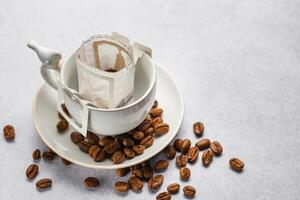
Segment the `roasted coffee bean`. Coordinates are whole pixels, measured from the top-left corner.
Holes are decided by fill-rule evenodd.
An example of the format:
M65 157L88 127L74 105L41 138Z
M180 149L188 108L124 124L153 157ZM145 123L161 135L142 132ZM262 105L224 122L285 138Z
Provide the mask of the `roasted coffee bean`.
M13 140L15 137L15 132L14 127L10 125L6 125L3 129L3 133L6 140Z
M124 146L125 147L130 148L134 146L135 144L135 143L132 139L128 138L124 138L122 141L122 143Z
M191 175L191 173L190 169L186 167L182 167L181 169L180 167L180 176L182 180L188 180Z
M164 179L164 176L162 175L157 175L153 177L148 181L148 186L151 190L155 190L159 188L162 184Z
M154 127L159 124L163 123L163 118L161 117L156 117L158 118L154 118L151 123L153 127Z
M143 166L142 173L143 171L143 177L148 180L149 179L153 177L153 169L151 165L152 164L145 164L147 165Z
M196 135L200 137L202 136L204 131L204 127L203 123L199 122L197 122L193 124L193 130L195 134Z
M77 144L84 140L83 134L82 136L79 132L72 132L70 136L72 141L73 141L73 143Z
M109 155L113 154L116 150L117 150L118 146L116 141L115 141L113 142L112 142L108 144L104 147L104 151Z
M151 117L158 117L162 115L163 111L163 109L159 108L152 108L149 114L150 114Z
M176 152L175 148L169 145L164 149L164 152L165 156L169 159L173 159L175 157L176 153Z
M114 142L115 140L115 138L111 136L105 136L99 140L99 145L103 147L110 143Z
M196 189L192 186L188 185L183 188L184 195L190 198L194 197L196 193Z
M136 154L135 153L132 149L128 148L124 148L123 151L127 158L131 159L131 158L135 157Z
M121 151L118 151L114 152L111 158L111 159L115 164L119 164L125 161L126 158L124 153Z
M230 159L229 163L231 168L236 171L239 172L241 172L243 170L244 166L244 162L241 160L237 158L234 158Z
M182 155L177 155L176 158L176 165L179 167L185 167L188 161L187 155L181 154Z
M174 147L177 151L181 151L182 147L183 140L178 138L178 140L177 138L174 142Z
M163 192L159 193L156 197L156 200L171 200L171 194L168 192Z
M199 140L195 145L200 151L203 150L204 150L210 147L210 140L208 139L201 139L203 140Z
M223 148L219 142L215 141L213 142L211 142L210 147L210 148L212 151L216 156L220 156L222 154Z
M211 150L205 150L202 155L202 162L204 166L209 166L210 164L213 160L213 154Z
M143 174L141 169L135 169L131 172L132 174L132 175L141 179L143 178Z
M183 153L187 153L191 146L191 141L188 139L184 139L181 146L181 152Z
M99 162L103 161L105 158L106 154L104 150L104 149L97 145L93 145L89 150L89 151L90 156L95 160L93 161Z
M188 150L187 157L189 162L194 162L198 157L199 151L198 147L192 147Z
M127 182L123 182L119 181L121 182L116 182L115 185L115 190L118 192L128 192L129 188L129 184Z
M145 150L145 146L143 145L136 145L134 146L133 147L133 151L138 155L143 154L144 150Z
M159 136L163 135L169 132L169 125L165 123L161 123L157 125L154 127L154 133Z
M173 194L178 193L179 189L180 189L180 185L178 183L175 183L168 185L167 189L169 193Z
M140 144L145 146L145 148L150 148L148 147L152 146L153 142L154 142L154 138L153 137L149 135L150 136L147 136L141 140Z
M143 132L147 130L147 129L151 127L151 124L152 120L148 118L147 118L138 126L138 130L140 131L144 131Z
M62 120L58 122L56 126L57 129L59 133L61 133L65 131L69 126L69 124L66 120Z
M142 140L145 136L144 132L140 131L135 131L132 135L132 137L136 140Z
M32 179L36 177L38 173L39 169L38 165L34 164L32 164L28 166L26 170L26 175L28 179Z
M99 148L101 147L98 145L94 145L90 147L88 153L92 158L92 155L94 152L95 151Z
M130 171L132 171L136 169L142 169L142 168L141 164L136 164L138 165L134 165L130 167Z
M63 158L61 158L63 163L66 165L71 165L72 163L72 162L67 160Z
M143 183L142 180L136 177L131 177L128 182L130 189L136 192L140 191L143 187Z
M84 140L82 141L78 144L78 145L81 151L88 153L88 152L90 148L93 144L92 144L89 142Z
M152 108L156 108L158 105L158 101L156 99L153 104Z
M45 151L44 153L43 151L42 158L43 156L44 160L51 161L55 158L56 155L57 154L51 151Z
M42 178L44 179L40 179L40 180L36 182L36 187L39 189L45 189L51 187L52 183L52 180L48 178Z
M158 160L154 165L154 169L157 171L162 171L167 169L169 165L169 162L166 160Z
M32 154L33 161L34 160L39 160L41 157L41 153L39 149L35 149Z
M100 184L99 180L97 178L93 177L87 177L84 182L85 186L88 188L94 188L99 186Z
M154 132L154 128L153 127L150 127L146 130L145 130L144 134L145 132L145 136L153 136Z
M120 168L116 170L116 174L121 177L126 176L130 171L131 170L127 167L125 168Z
M89 142L93 144L94 144L94 145L99 143L99 137L95 134L96 133L88 132L86 137Z

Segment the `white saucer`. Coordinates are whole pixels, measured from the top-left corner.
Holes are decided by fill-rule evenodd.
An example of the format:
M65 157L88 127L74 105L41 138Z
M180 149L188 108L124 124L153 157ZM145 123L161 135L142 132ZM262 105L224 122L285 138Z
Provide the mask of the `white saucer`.
M73 127L69 127L68 131L62 134L59 134L56 129L56 125L58 121L57 111L56 107L57 95L56 91L46 84L42 85L35 98L33 104L33 118L36 129L43 141L55 152L62 157L74 163L88 168L107 169L114 169L128 167L142 162L149 159L164 149L172 140L176 135L182 122L184 110L184 106L183 97L176 83L161 66L157 65L157 91L156 96L160 106L164 109L163 117L165 122L170 125L170 131L165 135L157 138L156 137L152 146L145 150L143 154L119 164L115 164L108 159L102 162L96 162L87 154L82 152L70 139L70 133L74 131Z

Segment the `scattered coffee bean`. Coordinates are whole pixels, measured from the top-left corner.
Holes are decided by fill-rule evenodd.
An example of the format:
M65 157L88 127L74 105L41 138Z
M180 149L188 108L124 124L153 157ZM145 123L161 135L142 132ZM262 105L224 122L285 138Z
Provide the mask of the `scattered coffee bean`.
M176 152L175 148L169 145L164 149L164 153L165 155L168 159L172 159L176 156Z
M176 158L176 165L181 168L181 167L185 167L188 161L187 155L181 154L182 155L177 155Z
M140 144L145 146L145 148L150 148L148 147L152 146L153 142L154 142L154 138L153 137L149 135L150 136L147 136L141 140Z
M168 192L163 192L159 193L156 197L156 200L171 200L171 194Z
M115 185L115 190L118 192L123 192L121 193L125 192L128 192L129 188L129 184L125 182L123 182L119 181L121 182L116 182Z
M105 136L99 140L99 145L103 147L110 143L114 142L115 140L115 138L111 136Z
M150 112L150 116L154 118L157 117L161 116L163 112L163 109L159 108L152 108Z
M114 152L111 158L111 159L115 164L119 164L125 161L126 158L124 153L121 151L118 151Z
M167 169L169 165L169 162L166 160L158 160L154 165L154 169L157 171L162 171Z
M184 139L181 146L181 152L185 154L186 153L187 153L191 146L191 141L188 139Z
M183 188L184 195L190 198L194 197L196 193L196 189L192 186L188 185Z
M237 158L233 158L229 160L230 167L234 170L238 172L241 172L243 170L244 166L244 162L241 160Z
M190 178L191 174L191 173L190 169L186 167L182 167L181 169L180 167L180 178L183 180L188 180Z
M88 131L86 138L89 142L95 145L96 144L98 144L99 140L99 138L95 133L89 132Z
M195 122L197 123L194 123L193 128L193 130L196 136L197 135L199 137L201 137L202 136L204 131L204 127L203 123L199 122Z
M3 129L3 133L6 140L13 140L15 137L15 132L14 127L10 125L6 125Z
M150 165L149 163L145 165L142 170L143 174L143 177L147 180L151 179L153 176L153 169L151 165L151 163Z
M87 177L84 182L85 186L88 188L94 188L99 186L100 184L99 180L97 178L93 177Z
M142 180L136 177L131 177L128 182L129 185L131 190L135 191L136 192L140 191L143 187L143 183Z
M41 157L41 153L39 149L35 149L32 154L33 161L34 160L39 160Z
M118 147L118 145L116 141L114 141L108 144L104 147L104 151L109 155L113 154L117 149Z
M50 151L47 151L43 152L42 156L44 160L51 161L55 158L56 154L57 153L53 153L55 152L48 150Z
M156 117L158 118L154 118L151 123L153 127L154 127L159 124L163 123L163 118L161 117Z
M60 120L57 124L56 127L59 133L61 133L65 131L69 126L69 123L68 122L64 120Z
M116 170L116 174L121 177L126 176L130 171L131 170L127 167L128 168L120 168Z
M132 149L128 148L124 148L123 151L127 158L130 159L134 158L136 155L135 153Z
M48 178L42 178L44 179L40 179L40 180L36 182L36 187L39 189L45 189L51 187L52 183L52 180Z
M81 141L78 145L81 151L88 153L89 150L92 145L93 147L93 144L87 141L83 140L84 141Z
M71 165L72 163L73 162L69 161L68 160L61 157L62 161L65 165Z
M194 145L201 151L202 150L204 150L210 147L210 140L208 139L203 139L199 141Z
M177 151L181 151L182 147L183 140L178 138L178 140L177 138L174 142L174 147Z
M213 142L211 142L210 147L210 148L212 151L216 156L220 156L222 154L223 148L219 142L215 141Z
M128 138L124 138L122 141L122 143L124 146L125 147L130 148L134 146L135 144L135 143L132 139Z
M159 101L155 100L153 105L152 108L156 108L158 106L158 102Z
M199 151L198 147L192 147L188 150L187 157L189 162L194 162L198 157Z
M141 179L143 179L143 174L141 169L135 169L131 172L132 174L132 175Z
M70 136L72 141L76 144L77 144L84 140L83 134L82 136L79 132L72 132Z
M154 133L159 136L163 135L169 132L169 125L165 123L161 123L157 125L154 127Z
M32 179L36 177L38 173L39 169L38 165L34 164L32 164L28 166L26 170L26 175L28 179Z
M136 145L134 146L133 147L133 151L138 155L143 154L144 150L145 150L145 146L143 145Z
M153 177L148 181L148 186L151 190L155 190L159 188L162 184L164 179L164 176L162 175L157 175Z
M132 136L135 140L142 140L143 139L145 135L144 132L140 131L135 131Z
M180 185L177 183L173 183L169 185L168 185L167 189L170 194L173 194L178 193L179 189L180 189Z
M202 161L203 165L207 167L207 166L211 165L210 164L213 160L213 154L211 150L205 150L202 155Z

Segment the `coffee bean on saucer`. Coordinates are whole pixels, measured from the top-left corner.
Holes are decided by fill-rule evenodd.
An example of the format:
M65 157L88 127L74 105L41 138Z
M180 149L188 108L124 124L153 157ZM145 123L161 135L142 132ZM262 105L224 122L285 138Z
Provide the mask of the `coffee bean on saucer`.
M129 185L131 190L135 191L136 192L140 191L143 187L143 183L142 180L136 177L131 177L128 182Z
M161 123L155 126L154 127L154 133L159 136L163 135L169 132L169 125L165 123Z
M171 200L171 194L168 192L163 192L159 193L156 197L156 200Z
M151 127L151 122L152 120L148 118L146 118L138 127L137 129L140 131L144 132L145 131L149 128Z
M211 142L210 147L210 148L212 151L216 156L220 156L222 154L223 148L219 142L215 141L213 142Z
M177 156L176 157L176 165L179 167L185 167L188 161L187 155L182 154Z
M144 134L145 132L145 136L153 136L154 132L154 128L152 126L150 127L146 130L145 130Z
M199 151L198 147L192 147L188 150L187 157L189 162L194 162L198 157Z
M130 148L134 146L135 144L135 142L131 139L126 137L126 139L125 137L122 141L122 145L123 143L124 147Z
M63 120L62 120L58 122L56 126L59 133L62 133L63 132L68 128L69 124L67 121Z
M202 136L204 131L204 127L203 123L199 122L197 122L193 124L193 130L196 136L201 137Z
M176 152L175 148L169 145L164 149L164 153L165 155L168 159L172 159L176 156Z
M40 179L40 180L36 182L36 187L39 189L44 189L48 188L52 186L52 180L48 178L42 178L44 179Z
M28 166L26 170L26 175L28 179L32 179L36 177L38 173L39 169L38 165L34 164L32 164Z
M135 153L132 149L128 148L124 148L123 151L127 158L131 159L131 158L135 157L136 154Z
M167 188L168 192L172 194L178 193L179 189L180 189L180 185L177 183L171 183L173 184L169 184Z
M42 155L42 156L44 160L51 161L55 158L56 155L57 154L52 151L48 150L49 151L44 151Z
M180 152L182 148L182 146L183 140L178 138L178 140L177 138L174 142L174 148L178 151Z
M72 132L70 136L72 141L76 144L77 144L84 140L83 134L82 136L79 132Z
M210 147L210 140L208 139L201 139L203 140L198 140L200 141L196 142L195 146L198 147L199 150L201 151L206 149Z
M91 146L88 152L91 157L97 162L100 162L104 160L105 159L105 155L106 155L103 149L103 148L98 145L94 145L92 146Z
M140 144L145 146L145 148L150 148L148 147L152 146L153 142L154 142L154 138L150 135L148 136L147 136L141 140Z
M158 189L162 184L164 179L164 176L162 175L157 175L153 177L148 181L148 185L149 189L154 190Z
M213 154L211 150L207 150L203 152L202 157L202 162L205 167L206 165L206 167L210 165L213 160Z
M196 189L192 186L188 185L183 188L184 195L190 198L194 197L196 193Z
M68 160L61 157L62 161L65 165L71 165L72 163L72 162Z
M127 167L125 168L120 168L116 170L116 174L121 177L126 176L130 171L131 170Z
M88 152L90 148L93 144L87 141L83 140L84 141L81 141L78 145L81 151L88 153Z
M109 155L111 155L117 150L118 146L116 141L114 141L110 143L105 146L104 147L104 151Z
M121 151L118 151L114 152L111 158L111 159L115 164L119 164L125 161L126 158L124 153Z
M191 173L190 169L186 167L182 167L181 169L180 167L180 178L183 180L188 180L191 175Z
M132 137L136 140L142 140L143 139L145 135L144 132L140 131L135 131L132 135Z
M96 144L98 144L99 140L99 138L96 134L89 131L87 133L86 139L91 143L95 145Z
M163 109L159 108L152 108L149 114L151 115L149 116L156 118L154 117L158 117L162 115L163 111Z
M10 125L6 125L3 129L3 132L5 139L9 141L14 139L15 137L15 132L14 127Z
M158 160L156 163L155 161L154 168L156 171L162 171L167 169L169 165L169 162L166 160Z
M186 153L187 153L190 148L191 144L191 141L188 139L184 139L181 146L181 152L185 154Z
M99 145L103 147L110 143L114 142L115 140L115 138L111 136L106 136L102 137L99 141Z
M33 161L34 160L39 160L41 157L41 153L39 149L35 149L32 154Z
M233 158L231 159L230 159L229 163L231 168L235 171L240 172L243 170L244 166L244 162L241 160L237 158Z
M161 117L157 117L153 119L151 123L152 126L154 127L159 124L163 123L163 118Z
M99 180L97 178L93 177L87 177L84 182L85 186L88 188L95 188L99 186L100 184Z
M138 155L143 154L144 150L145 150L145 146L143 145L136 145L134 146L133 147L133 151Z
M120 182L116 182L115 185L115 190L118 192L128 192L129 188L129 184L126 182L118 181Z

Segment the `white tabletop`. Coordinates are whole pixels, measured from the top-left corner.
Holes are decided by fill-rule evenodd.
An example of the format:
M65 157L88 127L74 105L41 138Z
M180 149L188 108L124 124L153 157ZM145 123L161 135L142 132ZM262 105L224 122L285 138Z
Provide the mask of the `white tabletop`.
M37 147L44 149L44 145L36 132L32 122L31 107L34 94L43 82L39 70L40 63L36 56L25 46L28 39L34 39L45 45L60 50L64 56L73 51L82 40L95 33L106 33L117 31L152 47L154 59L165 67L178 82L184 94L186 112L179 136L197 140L192 131L192 123L198 120L204 122L206 130L204 136L220 142L224 147L224 153L220 158L216 158L209 168L203 168L200 161L190 167L192 171L192 179L185 183L179 181L178 170L173 162L164 174L165 180L159 191L164 191L168 183L179 182L183 185L190 184L197 188L197 199L252 199L297 199L300 195L300 113L300 67L300 28L299 13L300 3L296 1L259 0L243 1L214 1L210 0L196 1L169 0L125 1L82 1L42 0L22 1L0 0L0 91L0 125L13 124L16 130L16 141L10 144L0 137L0 199L70 199L74 200L91 199L155 199L155 194L150 192L146 184L140 195L132 192L122 196L115 193L112 186L117 179L113 171L98 171L73 165L65 167L59 159L50 164L40 161L40 172L37 178L50 177L53 181L53 189L38 193L33 182L26 181L25 169L32 162L31 153ZM228 168L228 160L234 156L241 158L245 163L245 171L239 175ZM86 190L82 181L88 176L98 176L102 185L94 191ZM183 199L182 191L172 199Z

